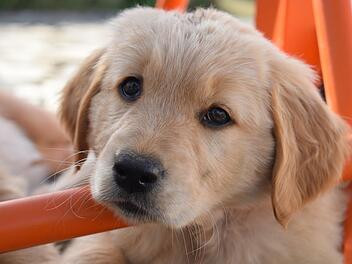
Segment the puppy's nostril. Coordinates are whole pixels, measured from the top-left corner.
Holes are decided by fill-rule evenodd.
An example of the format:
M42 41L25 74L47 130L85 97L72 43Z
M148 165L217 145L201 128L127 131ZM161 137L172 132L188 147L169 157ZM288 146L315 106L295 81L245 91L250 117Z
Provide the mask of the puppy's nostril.
M114 173L115 177L116 178L120 180L126 180L127 176L126 178L126 173L123 168L120 167L115 164L113 168Z
M139 180L139 183L143 185L152 184L156 182L157 180L157 176L155 174L149 173L148 173L141 175L141 176Z

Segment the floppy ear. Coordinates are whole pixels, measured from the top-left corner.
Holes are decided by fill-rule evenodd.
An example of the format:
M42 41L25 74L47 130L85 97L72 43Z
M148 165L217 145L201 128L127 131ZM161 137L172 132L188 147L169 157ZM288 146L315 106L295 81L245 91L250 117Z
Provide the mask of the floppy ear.
M104 64L101 59L105 50L101 49L94 52L84 61L79 70L72 79L68 82L64 88L63 93L60 110L59 112L61 120L68 131L74 144L75 148L78 153L76 157L76 161L81 161L87 157L89 148L87 140L89 126L88 113L90 102L93 96L99 92L101 83L105 68Z
M276 140L276 156L273 173L272 184L273 188L272 201L276 219L285 227L291 215L309 201L315 198L322 192L337 183L340 178L349 147L347 140L347 133L348 127L346 123L329 109L320 97L314 83L314 74L306 65L292 58L282 57L277 61L273 62L272 69L273 78L272 103L272 113L274 121L274 132Z

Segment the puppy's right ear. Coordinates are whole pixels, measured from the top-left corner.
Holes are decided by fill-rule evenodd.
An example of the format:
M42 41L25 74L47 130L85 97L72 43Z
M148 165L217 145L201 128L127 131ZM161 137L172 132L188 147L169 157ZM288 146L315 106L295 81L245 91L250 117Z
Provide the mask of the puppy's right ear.
M88 155L89 146L87 141L88 131L88 113L90 102L93 96L98 93L105 68L102 60L102 56L104 53L104 49L100 49L93 52L82 64L78 72L74 76L66 85L64 88L59 112L60 118L67 130L74 144L76 151L79 151L76 160L83 160Z
M281 55L272 61L272 111L274 123L274 133L276 141L276 153L272 183L272 199L273 207L276 218L283 226L287 226L290 217L307 203L338 183L342 175L342 170L350 151L350 146L348 141L349 127L342 119L330 110L320 97L314 84L312 71L305 64L292 58Z

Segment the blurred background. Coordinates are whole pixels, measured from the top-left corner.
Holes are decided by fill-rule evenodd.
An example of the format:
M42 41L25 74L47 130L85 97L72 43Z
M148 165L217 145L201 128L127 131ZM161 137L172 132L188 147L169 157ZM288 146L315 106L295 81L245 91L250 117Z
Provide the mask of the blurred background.
M9 92L32 103L45 108L50 111L55 112L58 106L59 94L66 82L77 69L80 62L93 50L104 44L106 33L106 22L121 10L138 5L147 6L154 6L155 0L146 0L140 1L132 0L0 0L0 90ZM252 24L254 12L254 0L191 0L189 9L212 6L230 13Z

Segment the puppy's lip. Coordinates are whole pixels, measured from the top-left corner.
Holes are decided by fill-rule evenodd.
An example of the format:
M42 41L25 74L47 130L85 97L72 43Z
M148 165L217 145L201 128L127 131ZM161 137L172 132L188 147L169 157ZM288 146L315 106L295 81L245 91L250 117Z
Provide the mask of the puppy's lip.
M149 214L146 209L143 208L129 201L117 201L113 204L116 205L122 213L128 216L148 216Z

